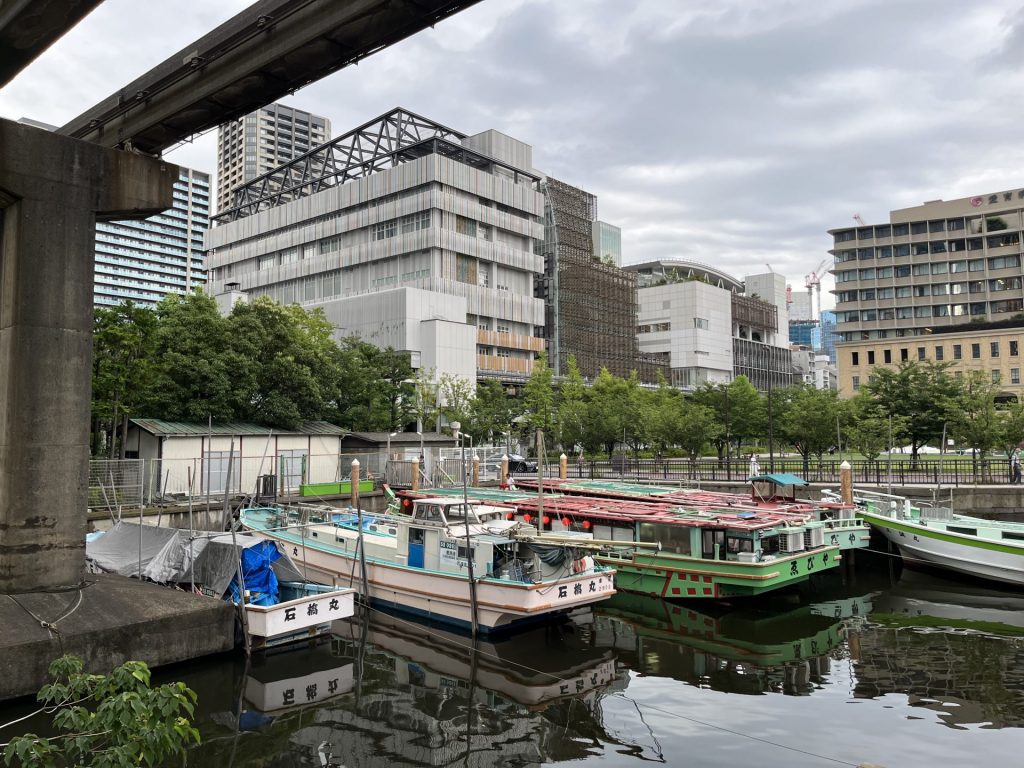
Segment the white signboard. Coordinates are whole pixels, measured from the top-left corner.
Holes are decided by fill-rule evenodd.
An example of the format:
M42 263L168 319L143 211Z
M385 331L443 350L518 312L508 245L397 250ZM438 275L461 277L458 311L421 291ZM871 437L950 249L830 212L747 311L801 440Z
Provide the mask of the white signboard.
M570 601L582 597L614 591L614 585L613 576L609 574L596 574L592 577L569 584L558 585L557 599Z

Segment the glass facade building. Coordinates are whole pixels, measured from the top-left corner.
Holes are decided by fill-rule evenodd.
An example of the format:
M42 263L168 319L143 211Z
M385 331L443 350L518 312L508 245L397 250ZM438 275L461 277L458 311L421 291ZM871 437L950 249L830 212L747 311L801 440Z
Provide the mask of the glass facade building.
M203 237L209 227L210 175L181 167L179 178L174 187L172 208L143 220L102 222L96 224L95 255L94 299L95 306L112 306L129 299L138 305L152 307L167 294L189 292L206 284L206 273Z

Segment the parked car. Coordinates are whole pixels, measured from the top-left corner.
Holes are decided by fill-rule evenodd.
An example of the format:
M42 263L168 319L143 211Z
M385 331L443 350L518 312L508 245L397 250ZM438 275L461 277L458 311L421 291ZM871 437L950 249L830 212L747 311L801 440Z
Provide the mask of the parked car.
M509 463L508 470L511 473L525 473L537 471L537 463L519 454L508 454ZM500 471L501 463L503 454L493 454L486 458L481 462L481 466L489 470Z

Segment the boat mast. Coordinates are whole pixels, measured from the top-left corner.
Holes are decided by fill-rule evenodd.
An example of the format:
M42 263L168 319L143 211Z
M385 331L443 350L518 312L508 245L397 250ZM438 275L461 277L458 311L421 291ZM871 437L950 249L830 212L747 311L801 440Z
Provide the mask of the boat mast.
M454 435L461 445L461 460L460 467L463 479L463 514L465 522L465 534L467 553L467 573L469 581L471 618L471 635L474 640L477 636L478 627L477 616L477 603L476 586L473 567L473 550L471 545L468 494L468 480L466 468L465 440L467 436L460 432L461 424L455 420L450 424Z

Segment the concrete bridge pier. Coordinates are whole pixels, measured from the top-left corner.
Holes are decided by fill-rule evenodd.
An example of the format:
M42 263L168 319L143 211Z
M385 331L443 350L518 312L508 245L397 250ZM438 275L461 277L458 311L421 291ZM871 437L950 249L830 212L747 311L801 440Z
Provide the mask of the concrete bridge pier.
M0 119L0 594L35 592L77 586L83 577L86 522L92 346L94 238L96 220L143 218L170 207L178 168L159 159L111 149Z

